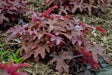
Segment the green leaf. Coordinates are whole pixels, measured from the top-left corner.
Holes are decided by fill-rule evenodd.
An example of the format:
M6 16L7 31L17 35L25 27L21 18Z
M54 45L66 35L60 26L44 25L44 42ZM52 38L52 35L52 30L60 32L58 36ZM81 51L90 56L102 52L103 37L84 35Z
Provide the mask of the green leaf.
M89 32L88 32L85 34L89 35Z
M5 63L5 61L2 61L2 63Z
M4 44L0 44L0 47L4 46Z
M23 62L21 61L23 58L23 57L21 57L19 58L17 63L19 62Z
M13 57L11 54L10 56L7 57L11 60Z
M2 56L3 54L3 48L1 48L0 53Z
M18 55L19 54L19 50L14 54Z
M13 53L13 56L16 60L17 56L16 58L16 54Z
M4 52L4 56L5 55L9 52L9 48L8 50Z

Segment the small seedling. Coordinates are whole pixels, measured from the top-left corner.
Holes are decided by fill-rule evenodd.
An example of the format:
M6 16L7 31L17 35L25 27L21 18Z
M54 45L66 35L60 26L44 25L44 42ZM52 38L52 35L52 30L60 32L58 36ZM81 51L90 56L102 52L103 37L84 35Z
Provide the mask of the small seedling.
M4 44L0 44L0 47L4 46Z
M0 56L1 60L0 61L3 63L5 63L4 59L7 58L7 54L9 51L9 49L5 51L3 51L3 48L0 48ZM0 47L3 47L5 45L1 44Z
M9 51L9 49L5 51L4 50L3 48L4 44L0 44L0 48L1 46L0 51L0 60L3 64L4 63L6 62L3 60L8 59L9 61L13 61L15 63L21 63L21 61L23 58L24 57L17 58L17 56L19 53L19 51L15 52L17 53L12 53L12 56L11 54L7 54Z
M19 51L15 52L17 53L11 53L13 54L8 56L9 60L14 62L17 63L21 63L23 61L20 61L24 58L23 57L17 58L17 56L19 53Z

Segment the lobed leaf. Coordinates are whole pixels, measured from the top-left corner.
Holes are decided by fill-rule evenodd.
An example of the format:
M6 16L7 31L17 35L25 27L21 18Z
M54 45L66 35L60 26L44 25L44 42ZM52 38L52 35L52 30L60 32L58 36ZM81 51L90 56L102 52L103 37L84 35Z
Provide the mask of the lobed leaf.
M63 70L67 72L68 74L69 70L69 67L65 62L64 60L67 59L71 59L72 57L67 53L69 52L66 52L62 51L60 55L53 54L49 55L54 58L51 60L50 59L50 64L54 64L52 63L56 62L56 70L58 70L58 72L62 73L63 71Z

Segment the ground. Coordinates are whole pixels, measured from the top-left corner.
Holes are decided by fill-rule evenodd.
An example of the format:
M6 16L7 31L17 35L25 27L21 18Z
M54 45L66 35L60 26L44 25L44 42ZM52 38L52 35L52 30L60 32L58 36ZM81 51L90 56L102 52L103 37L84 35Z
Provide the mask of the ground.
M108 50L106 52L110 58L111 56L112 58L112 8L108 8L107 10L109 10L105 13L101 13L96 16L94 15L89 16L88 14L77 14L76 13L75 18L80 19L83 23L88 24L92 26L97 26L102 28L105 29L106 33L104 34L103 34L100 32L96 31L92 36L88 36L89 39L93 42L95 42L99 44ZM46 63L44 63L44 61L36 63L37 62L33 62L31 58L30 59L25 61L26 62L32 65L30 67L26 67L22 68L19 70L17 71L21 71L27 73L29 74L27 75L59 75L59 74L57 71L56 73L54 69L53 71L53 66L51 66ZM10 49L10 50L9 54L16 51L18 47L17 46L18 42L15 40L8 42L5 41L5 40L9 35L5 33L7 31L4 31L0 30L1 32L0 39L0 43L5 45L4 49L6 49L4 50ZM30 4L35 11L36 11L39 10L40 13L41 10L38 9L40 9L43 7L39 8L37 8L40 3L36 4L36 2L33 6L32 2L33 3L32 1L31 4ZM63 75L69 75L65 73L64 73ZM75 75L75 74L78 75L78 73L74 73L74 74ZM29 5L28 7L30 7Z

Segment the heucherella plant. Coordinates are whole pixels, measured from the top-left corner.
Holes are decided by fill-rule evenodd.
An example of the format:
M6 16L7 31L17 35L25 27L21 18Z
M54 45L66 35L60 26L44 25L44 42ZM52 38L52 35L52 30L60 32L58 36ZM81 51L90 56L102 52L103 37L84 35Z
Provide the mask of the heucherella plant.
M19 63L15 64L12 62L11 62L8 64L4 63L6 64L0 63L0 75L28 75L26 73L18 72L16 72L18 69L24 66L31 66L29 64L25 63L26 64Z
M21 26L15 26L7 31L7 33L10 33L10 37L7 40L7 41L15 39L19 37L21 42L19 45L20 54L23 55L23 61L34 55L34 59L35 61L39 61L40 58L44 59L45 58L52 57L49 62L49 64L53 64L56 63L56 70L61 73L64 72L70 73L69 72L69 67L71 64L67 61L76 60L73 62L75 62L79 61L75 59L80 59L81 61L81 63L85 64L88 62L92 68L97 69L98 69L98 55L102 56L104 59L105 60L110 64L111 62L108 56L104 53L105 49L97 44L95 43L89 42L86 36L89 29L98 30L102 32L103 33L105 33L105 30L98 27L88 26L90 25L84 24L78 19L76 19L71 15L67 15L63 17L64 16L53 14L48 14L54 9L59 7L55 6L53 7L52 7L43 13L36 13L32 11L30 11L32 19L33 24L28 24Z
M14 25L12 24L16 21L14 20L18 20L16 19L19 18L25 14L27 9L25 6L27 4L26 0L0 0L0 26L5 27L5 25ZM8 23L9 24L4 24L4 23Z
M68 15L68 13L69 13L82 12L80 13L84 12L88 12L89 16L90 15L94 12L96 12L100 10L103 12L104 12L108 11L106 10L108 6L112 6L109 4L110 3L108 2L112 0L44 0L45 1L45 5L50 6L55 6L55 5L59 6L59 11L58 9L59 12L57 13L62 14Z

